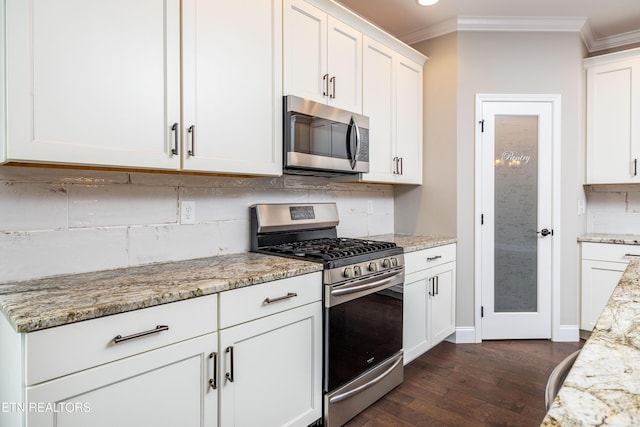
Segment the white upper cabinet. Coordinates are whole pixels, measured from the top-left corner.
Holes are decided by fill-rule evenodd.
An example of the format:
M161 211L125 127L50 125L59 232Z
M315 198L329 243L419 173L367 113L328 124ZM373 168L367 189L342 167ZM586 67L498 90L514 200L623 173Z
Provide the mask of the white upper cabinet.
M423 67L408 59L382 44L364 36L363 114L370 117L370 172L362 176L362 181L396 183L422 184L422 81Z
M176 0L162 2L155 0L126 1L32 0L30 1L6 1L6 19L7 137L6 160L17 161L179 169L180 158L171 154L176 133L171 130L174 123L180 123L180 2Z
M596 57L585 60L587 87L587 151L586 184L625 183L640 182L639 168L640 152L640 48L634 50Z
M248 0L240 2L191 0L151 0L129 1L31 0L6 2L7 136L5 161L18 161L160 169L178 169L226 173L279 175L281 171L281 119L282 111L281 30L282 0Z
M362 33L303 0L285 0L284 9L284 95L292 94L319 102L327 103L337 107L358 113L362 113Z
M282 0L246 0L242 1L210 0L183 0L183 105L182 152L184 170L273 175L281 175L282 163L282 73L281 69L282 47Z
M396 183L422 184L422 134L423 116L422 112L423 86L423 67L405 58L400 57L398 61L396 109L396 155L398 159L399 166L396 170Z

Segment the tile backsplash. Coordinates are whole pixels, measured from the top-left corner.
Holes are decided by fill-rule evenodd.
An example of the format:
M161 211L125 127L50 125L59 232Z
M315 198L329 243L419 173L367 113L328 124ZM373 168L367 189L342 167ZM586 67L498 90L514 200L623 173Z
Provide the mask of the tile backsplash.
M631 234L640 235L640 185L636 184L626 185L601 185L585 186L585 192L587 203L587 232L594 233Z
M290 176L276 177L227 177L172 174L96 171L12 166L0 166L0 282L124 267L150 263L203 257L243 252L249 249L249 206L254 203L337 202L340 218L337 234L347 237L368 236L393 232L393 187L389 185L337 183L326 178ZM195 224L180 224L180 201L195 201Z

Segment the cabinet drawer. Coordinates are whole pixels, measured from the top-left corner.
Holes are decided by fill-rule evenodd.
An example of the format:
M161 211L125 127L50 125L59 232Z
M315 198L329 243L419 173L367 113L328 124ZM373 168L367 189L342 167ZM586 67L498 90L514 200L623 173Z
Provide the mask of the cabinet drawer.
M407 253L404 254L405 262L405 274L410 274L414 272L440 265L446 263L451 262L456 260L456 244L450 244Z
M632 257L640 257L640 245L610 244L598 243L582 242L582 259L587 259L605 261L623 263L628 264L628 263Z
M309 274L303 275L238 289L228 291L220 293L220 325L221 329L307 304L322 300L322 280L321 271Z
M182 301L71 324L26 334L25 338L26 360L26 384L31 385L112 361L212 332L217 331L217 294ZM133 335L154 330L158 325L167 326L168 330L143 335L136 338L127 339ZM113 341L118 335L125 339L117 343Z

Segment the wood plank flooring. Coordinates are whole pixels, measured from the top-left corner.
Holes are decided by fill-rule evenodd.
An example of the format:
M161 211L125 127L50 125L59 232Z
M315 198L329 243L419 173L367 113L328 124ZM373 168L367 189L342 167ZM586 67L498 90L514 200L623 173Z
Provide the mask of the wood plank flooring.
M454 344L443 342L405 367L405 380L402 384L349 422L346 427L441 426L463 427L468 426L539 426L546 412L544 406L544 392L547 379L555 365L568 355L581 347L584 343L556 343L546 340L507 340L503 341L486 341L480 344Z

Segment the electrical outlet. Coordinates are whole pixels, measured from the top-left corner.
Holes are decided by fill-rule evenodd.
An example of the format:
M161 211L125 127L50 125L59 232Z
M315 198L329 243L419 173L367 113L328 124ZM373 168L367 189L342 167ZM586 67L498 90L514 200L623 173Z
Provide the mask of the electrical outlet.
M584 215L586 211L585 206L585 200L582 198L578 198L577 209L577 214L580 215Z
M195 224L195 201L182 201L180 205L181 207L181 224Z

